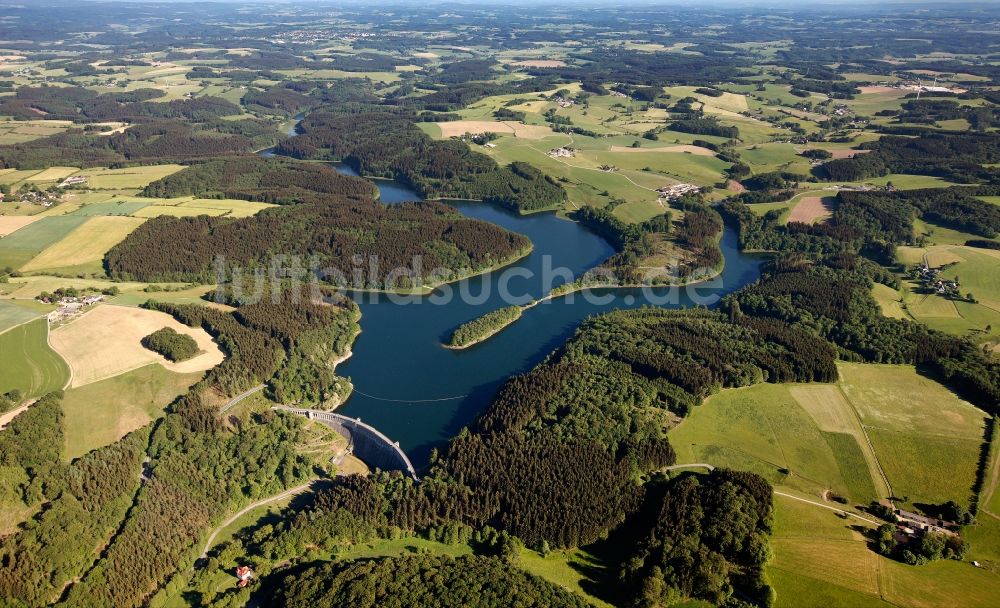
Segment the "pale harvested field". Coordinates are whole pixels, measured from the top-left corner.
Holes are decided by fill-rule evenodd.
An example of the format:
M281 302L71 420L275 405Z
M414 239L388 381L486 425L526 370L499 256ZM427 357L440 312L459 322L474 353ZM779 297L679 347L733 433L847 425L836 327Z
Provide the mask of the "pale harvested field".
M836 385L812 384L788 385L788 391L795 400L813 419L820 430L827 432L842 433L857 435L858 424L851 407L840 390Z
M880 497L889 496L889 489L884 480L877 456L872 449L858 416L857 412L848 396L841 388L841 382L837 385L808 384L798 385L788 385L789 392L795 400L810 416L821 430L825 432L850 434L856 440L866 464L876 492ZM838 365L838 371L844 369Z
M717 107L721 109L732 111L737 113L748 109L747 97L743 95L725 92L719 97L714 97L702 95L695 93L696 96L708 105Z
M44 250L20 269L29 271L72 266L101 261L106 253L142 224L146 220L139 218L116 216L102 216L89 219L66 236Z
M527 67L548 68L563 67L567 65L563 60L526 60L517 62L513 65Z
M825 197L803 197L792 209L788 218L788 222L799 222L809 224L819 221L823 221L832 216L833 210L830 200Z
M440 56L432 52L416 52L411 55L416 58L433 59Z
M934 268L953 263L962 262L966 259L957 253L961 249L948 246L932 246L927 248L926 256L929 266Z
M100 304L64 326L58 327L50 333L50 344L68 363L72 371L71 387L79 387L154 363L159 363L172 372L185 373L205 371L223 362L224 354L208 333L201 329L188 327L164 313L137 308ZM195 339L202 352L190 360L174 363L140 345L142 338L163 327L170 327Z
M80 171L80 169L75 167L50 167L30 177L26 181L38 182L47 181L55 181L64 179Z
M0 237L2 237L12 233L21 228L41 218L37 216L0 216Z
M612 146L609 151L617 153L688 153L699 156L706 156L710 157L716 154L710 150L699 146L689 145L675 145L673 146L650 148L633 148L626 146Z
M871 150L859 150L842 149L838 150L830 150L833 159L839 159L852 158L857 155L866 154L871 152Z
M900 89L892 87L882 86L863 86L858 88L862 94L874 94L899 93L903 93Z
M526 139L540 139L554 134L549 127L540 125L527 125L511 122L485 121L464 120L434 123L441 129L444 138L461 136L467 133L479 133L490 132L502 134L507 134Z

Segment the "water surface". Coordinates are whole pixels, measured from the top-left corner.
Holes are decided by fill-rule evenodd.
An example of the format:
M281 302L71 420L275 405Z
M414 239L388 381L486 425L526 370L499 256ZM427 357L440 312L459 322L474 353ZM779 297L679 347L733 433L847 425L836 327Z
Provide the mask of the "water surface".
M532 253L507 268L442 287L438 292L466 293L473 298L453 297L446 303L432 303L433 297L407 298L403 304L384 296L356 295L362 314L362 331L353 346L353 356L338 367L337 374L351 378L356 389L339 412L365 421L400 443L418 469L426 464L430 451L455 435L461 427L469 425L492 401L499 386L510 376L527 371L571 336L578 325L587 317L617 309L655 305L673 308L696 305L681 289L672 303L664 304L659 297L669 292L665 288L651 293L658 300L651 302L642 289L593 290L606 301L588 301L581 294L547 301L524 312L520 320L486 341L464 350L445 349L442 344L457 326L482 315L490 310L544 296L551 288L586 272L615 252L605 240L576 223L549 213L522 216L495 206L474 202L449 202L466 216L488 221L529 237L534 245ZM758 279L761 258L739 252L736 233L727 226L720 245L726 261L718 286L698 289L699 296L723 295ZM385 205L422 199L406 185L393 180L374 180ZM507 281L508 291L526 298L519 302L507 301L499 295L499 282ZM543 280L545 266L564 269L565 276L549 281ZM343 174L358 175L351 167L340 163L332 165ZM509 278L512 268L528 276ZM273 156L273 150L264 150L263 156ZM298 134L294 125L288 135Z
M441 346L456 326L507 304L498 294L498 281L512 268L527 270L532 278L518 277L508 281L511 293L539 298L562 279L545 286L542 280L543 264L566 269L577 277L614 253L608 242L576 223L550 213L522 216L491 205L474 202L452 202L466 216L488 221L529 237L535 246L531 254L507 268L441 288L456 293L464 292L477 298L474 304L455 296L446 304L432 304L429 298L408 298L406 303L391 302L385 297L357 296L362 313L362 332L353 346L354 356L338 368L338 374L352 378L356 391L338 412L365 420L401 444L418 468L426 463L430 450L456 434L490 404L499 386L510 376L527 371L567 339L586 317L620 308L635 308L650 304L642 290L594 290L609 302L587 302L582 294L546 301L526 311L520 320L483 343L464 350L450 350ZM736 233L727 227L721 243L726 262L719 288L700 288L698 295L725 294L758 278L760 259L738 252ZM389 180L376 180L383 202L389 204L420 199L403 184ZM671 307L695 305L680 289L680 296ZM354 174L349 169L338 165L338 170ZM668 290L657 290L654 295L664 295Z

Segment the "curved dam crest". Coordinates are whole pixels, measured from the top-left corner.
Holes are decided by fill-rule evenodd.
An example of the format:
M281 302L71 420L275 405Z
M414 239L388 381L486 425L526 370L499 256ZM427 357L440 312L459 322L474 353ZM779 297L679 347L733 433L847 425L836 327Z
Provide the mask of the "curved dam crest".
M370 466L387 471L402 471L416 481L419 481L416 471L409 458L400 447L398 442L394 442L374 427L365 423L359 418L353 418L333 412L282 406L277 406L271 409L297 414L325 424L348 440L348 450Z

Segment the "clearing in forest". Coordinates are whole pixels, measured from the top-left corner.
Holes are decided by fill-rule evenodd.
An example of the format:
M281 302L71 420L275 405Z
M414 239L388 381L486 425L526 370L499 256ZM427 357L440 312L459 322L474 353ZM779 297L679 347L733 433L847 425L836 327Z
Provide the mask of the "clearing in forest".
M792 209L787 222L796 222L810 224L823 221L832 216L835 202L835 197L803 197Z
M435 123L440 129L443 138L458 137L470 132L474 134L488 132L513 135L520 138L529 139L541 139L554 134L548 126L538 125L527 125L516 122L507 122L472 120L461 120Z

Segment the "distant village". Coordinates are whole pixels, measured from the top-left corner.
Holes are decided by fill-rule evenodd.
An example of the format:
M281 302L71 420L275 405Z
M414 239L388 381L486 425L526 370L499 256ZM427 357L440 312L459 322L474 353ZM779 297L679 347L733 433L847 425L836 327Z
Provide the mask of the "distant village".
M694 184L686 183L679 183L669 186L662 187L657 190L659 198L664 201L671 201L676 200L686 195L700 193L702 188Z
M940 273L953 264L948 264L938 268L930 268L926 263L912 267L909 273L910 278L916 281L926 291L954 300L965 300L974 301L972 295L962 296L960 292L960 284L957 277L950 279L943 278Z
M15 193L8 193L0 192L0 203L26 203L39 205L47 208L61 202L61 194L57 192L32 190L20 190Z

